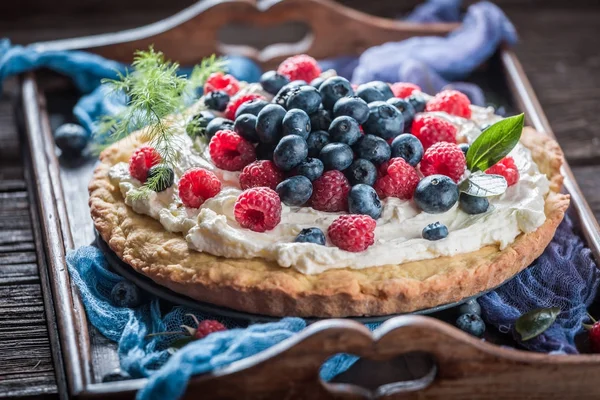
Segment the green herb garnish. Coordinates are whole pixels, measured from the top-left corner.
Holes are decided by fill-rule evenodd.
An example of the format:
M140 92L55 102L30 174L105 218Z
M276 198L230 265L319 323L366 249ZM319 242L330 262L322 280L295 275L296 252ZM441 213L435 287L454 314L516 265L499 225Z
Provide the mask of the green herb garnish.
M507 183L505 178L501 175L489 174L485 174L480 172L470 176L469 178L464 180L459 186L459 190L472 196L481 197L486 197L499 195L505 192L507 188Z
M128 99L125 109L115 116L105 116L99 121L98 135L108 136L108 144L113 143L125 137L131 132L145 127L145 134L148 138L148 143L158 151L162 159L161 164L173 168L179 156L178 148L175 144L178 125L185 123L183 112L186 106L186 100L198 87L202 86L210 73L224 70L225 62L214 55L205 59L193 69L189 79L183 75L178 75L179 64L166 60L162 52L157 52L151 47L146 51L139 51L135 53L131 71L118 75L118 79L108 79L102 80L116 93L124 92ZM164 175L169 171L165 168L161 168L153 175L133 194L134 198L144 197L152 191L157 191L169 177Z
M515 326L516 331L521 335L521 340L526 341L538 336L548 329L554 322L561 311L559 307L552 307L550 308L541 308L532 310L520 316L517 320Z
M481 134L470 146L466 154L467 168L472 171L484 171L492 166L509 154L519 141L522 131L524 123L524 113L516 116L503 119L497 122L481 133Z

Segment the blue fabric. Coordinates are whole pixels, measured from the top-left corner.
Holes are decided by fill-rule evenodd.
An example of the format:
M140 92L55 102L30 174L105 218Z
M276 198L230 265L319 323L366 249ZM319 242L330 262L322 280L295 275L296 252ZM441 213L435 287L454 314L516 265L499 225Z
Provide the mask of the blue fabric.
M597 291L600 277L590 250L576 232L571 215L567 215L557 230L554 239L539 258L527 269L495 291L483 296L479 299L486 322L495 326L502 332L510 333L519 344L526 348L534 351L549 352L577 353L574 340L577 333L581 331L582 323L587 320L587 308L593 300ZM514 329L515 320L525 312L542 307L559 307L562 311L559 315L555 324L538 337L524 342L520 340L520 336Z

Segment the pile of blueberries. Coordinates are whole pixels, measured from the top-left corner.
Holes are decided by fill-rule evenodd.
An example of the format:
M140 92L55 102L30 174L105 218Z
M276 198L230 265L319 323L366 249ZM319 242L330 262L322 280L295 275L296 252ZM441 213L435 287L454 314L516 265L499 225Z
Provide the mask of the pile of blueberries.
M312 193L312 182L328 170L338 170L344 173L355 190L351 190L349 201L350 213L369 215L376 219L381 214L381 203L373 187L377 177L377 166L394 157L402 157L413 166L417 165L423 154L423 147L414 136L401 133L408 129L416 113L424 110L427 101L420 95L414 94L405 99L394 97L389 85L380 81L369 82L354 89L348 80L342 77L317 78L309 83L297 80L290 82L288 78L274 71L268 71L262 75L260 82L264 90L274 96L272 103L262 99L255 99L241 104L235 113L235 121L216 116L210 111L203 111L195 117L195 126L200 127L209 140L217 131L225 129L233 130L251 143L256 143L257 158L271 160L283 172L294 170L295 176L285 180L278 191L283 203L293 206L300 206L308 201ZM230 98L223 90L206 94L205 103L210 110L224 111Z

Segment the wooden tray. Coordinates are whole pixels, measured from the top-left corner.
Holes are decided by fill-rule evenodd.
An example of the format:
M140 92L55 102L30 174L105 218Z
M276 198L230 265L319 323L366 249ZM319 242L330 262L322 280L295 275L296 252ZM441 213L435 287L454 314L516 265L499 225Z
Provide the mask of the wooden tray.
M300 334L258 355L235 363L221 370L192 378L185 398L270 398L447 398L596 398L595 381L591 378L600 374L600 355L552 356L503 348L474 338L439 320L422 316L401 316L389 320L373 333L357 322L346 320L328 320L317 322ZM389 41L398 41L411 36L443 34L454 28L454 24L417 25L377 18L322 0L288 0L284 2L240 0L220 1L204 0L170 18L148 26L118 33L38 44L43 49L83 49L125 62L130 61L133 50L146 48L153 43L170 58L189 65L212 53L231 53L248 55L265 67L273 66L287 55L303 52L322 58L359 53L366 48ZM103 375L119 365L114 346L87 324L85 313L75 289L71 287L65 261L66 250L92 243L94 235L87 205L87 187L95 162L92 158L73 166L56 158L51 126L61 123L60 111L75 100L65 97L64 81L54 76L49 80L41 74L27 74L22 81L22 105L30 155L31 187L35 186L40 224L47 269L40 271L44 285L46 307L50 321L54 312L57 330L50 329L60 392L64 397L129 399L146 381L142 379L107 384L99 383ZM548 122L514 53L508 49L503 49L472 78L501 104L526 113L527 122L538 130L553 136ZM270 44L261 50L220 42L222 30L251 26L268 29L290 22L303 25L310 32L295 44ZM566 190L571 194L573 207L586 239L596 258L600 261L600 230L567 165L563 169ZM317 373L326 358L340 352L356 354L366 359L333 383L322 383ZM413 353L427 354L434 362L429 364Z

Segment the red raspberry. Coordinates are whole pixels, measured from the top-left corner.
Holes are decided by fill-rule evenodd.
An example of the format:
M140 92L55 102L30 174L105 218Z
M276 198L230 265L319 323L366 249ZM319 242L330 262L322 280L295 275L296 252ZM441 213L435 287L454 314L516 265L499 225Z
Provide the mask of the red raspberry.
M278 73L287 77L292 81L297 80L303 80L308 83L319 76L321 74L321 70L315 59L305 54L300 55L296 55L288 58L280 64L277 71Z
M433 144L442 141L452 143L456 143L457 128L451 123L445 119L430 115L417 114L411 126L411 133L419 139L425 149L429 148Z
M224 331L228 329L221 323L215 320L202 320L198 325L194 337L196 339L201 339L205 337L214 332Z
M519 172L515 164L514 160L511 156L507 156L491 167L484 172L488 174L493 174L502 175L506 180L509 187L517 183L519 179Z
M220 90L224 91L230 96L232 96L238 92L240 88L239 81L234 77L228 74L224 74L221 72L215 72L210 75L207 79L204 85L204 94L215 91Z
M264 96L254 93L249 93L244 95L236 96L231 99L227 105L225 112L225 117L231 120L235 120L235 114L237 110L243 103L256 99L266 100Z
M265 187L256 187L245 190L238 198L234 206L234 213L236 221L244 228L257 232L264 232L274 228L280 223L282 208L280 198L275 190Z
M402 158L393 158L388 162L384 162L379 168L379 176L373 187L381 198L390 197L396 197L405 200L411 199L420 179L415 168L411 166Z
M343 173L337 170L331 170L324 173L313 182L313 192L310 201L313 208L317 210L331 212L348 211L348 196L350 189L350 185Z
M161 156L152 146L145 145L135 150L130 159L129 164L129 172L131 176L143 183L146 181L149 169L161 161Z
M424 176L437 174L446 175L457 183L465 171L466 165L466 161L465 156L461 149L456 144L445 142L437 142L426 150L420 162L420 170Z
M274 190L279 183L284 179L284 174L276 167L272 161L268 160L258 160L247 165L242 171L239 178L240 186L243 190L255 187L268 187Z
M221 191L221 183L214 173L203 168L193 168L186 171L182 176L178 184L179 196L185 206L193 208L199 208L206 200L215 196Z
M343 215L334 220L328 229L328 234L330 239L333 244L343 250L354 252L360 252L365 250L374 243L374 231L376 226L376 222L371 216L351 214L349 215Z
M391 85L391 89L395 97L401 98L405 98L411 95L415 91L421 91L421 88L417 85L412 83L404 82L397 82Z
M464 94L455 90L445 90L435 95L433 99L429 100L424 111L430 112L439 111L465 118L471 118L470 99Z
M230 171L239 171L250 163L256 160L256 152L254 146L236 133L230 130L220 130L212 137L209 146L209 153L214 163L218 168Z

